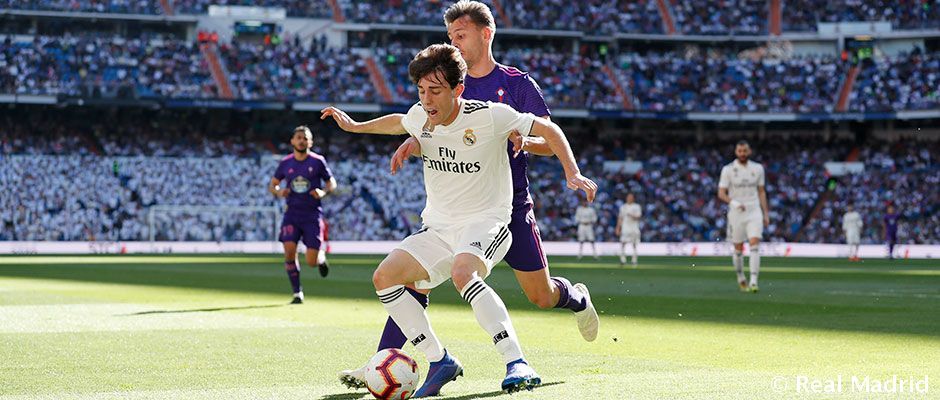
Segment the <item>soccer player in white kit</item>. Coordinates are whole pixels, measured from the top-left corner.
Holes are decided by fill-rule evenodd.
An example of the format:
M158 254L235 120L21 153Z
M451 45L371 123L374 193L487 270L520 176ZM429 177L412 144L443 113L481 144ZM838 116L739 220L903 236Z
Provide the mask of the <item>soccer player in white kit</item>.
M414 394L414 398L438 395L443 385L462 375L462 366L456 358L449 354L433 332L425 309L413 296L407 295L405 285L414 284L417 289L431 289L451 278L459 293L471 306L479 324L490 336L506 364L507 373L501 387L508 392L530 388L540 383L540 378L526 362L505 306L499 296L483 280L506 253L512 240L508 227L512 206L512 185L507 147L510 132L517 131L524 136L531 134L543 137L564 167L568 188L584 190L592 202L597 189L596 183L581 175L564 134L556 124L529 114L522 114L503 104L461 99L467 67L457 47L436 43L419 52L409 65L409 76L417 86L420 99L404 116L392 114L364 123L357 122L333 106L323 110L321 118L332 117L342 129L350 132L384 134L410 134L420 142L427 202L422 214L423 228L405 239L382 261L372 277L376 293L391 317L414 346L424 352L431 364L424 384Z
M861 232L864 224L862 219L859 213L855 211L853 205L849 204L847 207L847 211L843 217L842 228L846 237L846 242L849 248L849 261L859 261L858 253L859 249Z
M639 204L636 203L634 194L630 193L626 197L626 202L620 208L615 233L620 239L621 244L620 265L623 266L626 262L626 248L628 244L632 245L632 254L631 263L635 269L637 265L637 248L640 241L640 235L639 222L642 215L642 210Z
M595 230L594 226L598 219L596 211L593 207L590 207L585 199L581 199L580 204L575 213L575 220L578 225L577 230L577 239L580 243L579 247L578 260L582 258L584 243L588 241L591 245L594 259L598 259L595 242Z
M741 291L757 292L760 263L759 245L764 227L769 224L769 211L765 188L765 173L762 165L749 160L751 149L747 141L741 140L735 146L736 159L722 168L719 183L718 198L728 204L728 219L727 234L734 247L733 262ZM743 243L749 241L749 256L750 284L746 280L743 271Z

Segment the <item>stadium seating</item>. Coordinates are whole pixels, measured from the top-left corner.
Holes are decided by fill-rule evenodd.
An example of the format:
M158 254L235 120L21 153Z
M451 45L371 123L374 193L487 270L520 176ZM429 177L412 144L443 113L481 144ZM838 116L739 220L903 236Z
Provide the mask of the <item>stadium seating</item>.
M844 21L849 22L882 21L890 22L895 29L924 29L940 27L940 1L934 0L912 1L856 0L851 1L833 2L821 0L787 0L782 2L782 23L785 31L815 31L819 22L833 22Z
M244 142L237 144L178 133L164 121L167 137L144 129L131 134L70 134L48 122L50 136L27 135L24 128L8 120L1 128L0 187L14 187L20 178L39 190L5 190L0 196L0 225L5 227L2 240L147 240L150 236L147 207L180 205L272 207L279 204L264 188L278 160L263 143ZM902 239L918 243L929 242L940 235L940 197L934 188L940 185L940 166L933 155L940 153L936 145L874 143L862 148L860 160L866 163L866 173L842 178L832 196L823 197L828 179L822 163L845 158L854 145L840 142L810 144L796 141L754 143L756 160L765 164L772 223L765 232L765 241L842 242L841 211L851 201L865 218L864 243L880 243L879 219L886 202L894 202L902 213ZM597 180L600 190L595 206L599 213L598 240L613 241L617 211L627 191L637 194L644 211L643 241L716 241L725 238L725 206L715 198L719 168L730 161L732 143L712 141L685 145L670 139L649 139L627 144L617 141L596 144L574 143L585 174ZM417 228L425 201L419 163L415 159L394 177L387 172L389 156L400 141L396 138L337 140L328 135L322 147L341 188L323 203L334 240L398 240ZM272 238L272 213L241 211L229 214L180 210L155 214L155 238L165 240L264 240ZM573 213L579 197L564 187L562 171L554 159L531 157L529 177L543 239L565 241L574 239ZM603 170L605 160L641 160L644 169L632 175ZM811 212L822 198L822 208L814 216Z

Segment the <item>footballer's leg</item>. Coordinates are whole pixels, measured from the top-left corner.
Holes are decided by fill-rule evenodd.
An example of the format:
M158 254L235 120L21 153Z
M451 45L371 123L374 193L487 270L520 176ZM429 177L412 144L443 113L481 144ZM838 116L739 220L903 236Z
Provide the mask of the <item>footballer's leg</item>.
M392 317L388 317L378 345L377 351L390 348L402 349L407 341L407 339L399 326L397 325ZM339 378L342 384L350 388L358 389L366 387L365 376L366 364L357 369L344 370L339 373ZM406 291L413 297L426 309L428 305L428 295L431 290L419 289L415 289L413 285L406 285Z
M574 285L564 277L552 277L549 271L547 259L543 250L539 229L532 211L525 214L514 214L509 226L512 237L512 243L507 252L504 259L514 271L517 280L531 303L543 309L553 308L568 309L575 313L580 333L585 340L592 341L596 338L599 322L598 317L587 291L587 287L582 284Z
M763 216L761 212L753 212L747 222L746 231L749 243L749 266L750 276L749 291L753 293L758 292L758 280L760 269L760 244L762 236L763 227Z
M626 250L627 242L623 239L621 239L621 244L620 255L619 260L620 258L620 266L622 267L625 265L626 261Z
M414 397L425 397L439 394L442 387L464 373L460 362L446 351L431 328L427 314L421 303L413 295L407 295L406 284L415 283L416 287L429 290L450 278L454 260L454 253L450 244L442 238L449 233L423 228L403 241L380 265L373 277L376 292L391 317L413 346L424 352L430 364L427 375L421 387L414 392Z
M637 233L634 237L632 241L632 249L633 251L631 261L633 267L636 268L638 263L638 249L639 233Z
M744 292L748 291L747 281L743 271L743 250L745 238L745 233L743 227L739 226L738 218L737 218L729 212L728 219L727 236L733 245L733 254L732 256L733 266L736 273L740 291Z
M758 284L758 279L760 268L760 254L759 250L760 246L760 239L755 237L749 238L749 262L750 282L747 290L757 293L759 289Z
M502 389L510 393L523 389L530 389L540 384L541 379L525 360L515 331L504 303L496 292L485 283L484 279L499 260L503 259L511 246L513 239L508 225L494 221L483 221L468 225L455 243L456 252L452 272L453 283L463 299L471 305L479 325L490 335L497 350L501 354L506 365L507 374L501 385Z
M301 284L300 275L300 269L296 259L297 253L297 243L300 238L300 230L296 228L292 222L285 218L280 231L279 240L283 243L285 261L284 264L285 271L291 284L293 296L291 304L299 304L303 303L304 297Z

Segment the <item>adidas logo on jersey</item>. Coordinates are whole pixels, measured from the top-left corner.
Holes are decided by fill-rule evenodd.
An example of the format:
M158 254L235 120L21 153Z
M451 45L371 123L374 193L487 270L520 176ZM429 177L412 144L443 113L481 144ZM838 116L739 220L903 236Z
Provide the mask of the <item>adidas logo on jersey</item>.
M430 132L425 130L423 130L421 136L421 138L428 138L428 139L432 138L432 136Z
M474 247L478 249L482 250L482 246L480 242L474 242L470 243L470 246Z

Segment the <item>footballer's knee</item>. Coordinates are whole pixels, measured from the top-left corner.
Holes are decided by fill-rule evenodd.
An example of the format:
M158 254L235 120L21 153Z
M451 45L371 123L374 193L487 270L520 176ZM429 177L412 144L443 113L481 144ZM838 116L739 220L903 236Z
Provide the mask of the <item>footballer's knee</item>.
M455 260L452 270L452 275L451 277L457 290L460 291L471 281L476 277L482 275L480 269L482 262L475 256L460 254Z
M384 262L374 271L372 279L375 290L383 290L398 284L394 273L392 272L389 264Z

